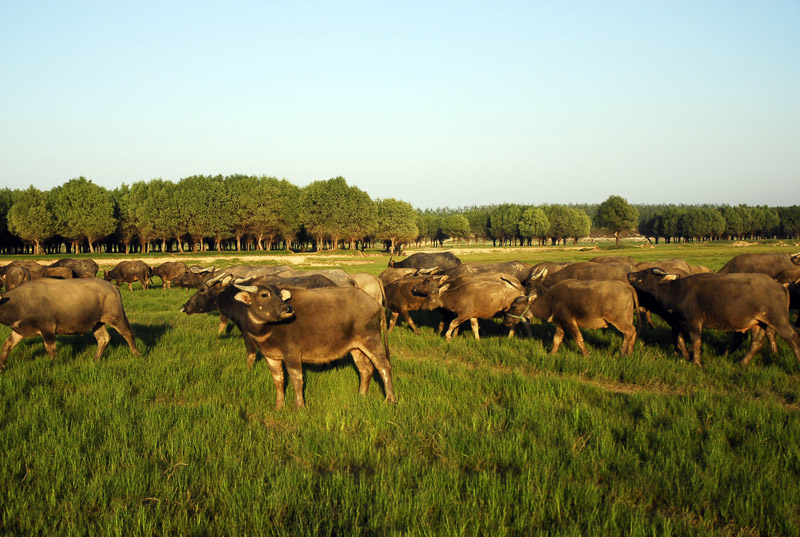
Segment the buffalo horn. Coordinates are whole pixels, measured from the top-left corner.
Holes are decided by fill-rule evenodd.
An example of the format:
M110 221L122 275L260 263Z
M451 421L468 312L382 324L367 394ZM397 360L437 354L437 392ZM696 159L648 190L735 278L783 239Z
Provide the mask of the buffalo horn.
M246 292L252 293L256 293L258 291L258 287L256 286L247 286L234 283L234 285L236 288Z

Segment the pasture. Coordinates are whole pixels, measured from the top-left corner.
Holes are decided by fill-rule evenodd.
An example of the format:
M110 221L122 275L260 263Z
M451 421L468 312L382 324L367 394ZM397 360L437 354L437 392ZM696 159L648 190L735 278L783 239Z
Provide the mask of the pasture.
M389 336L397 405L387 406L377 374L366 397L357 395L358 374L349 356L326 367L304 367L306 409L274 411L274 384L262 358L248 371L239 331L218 337L216 315L186 316L178 311L194 290L150 288L146 293L137 284L120 292L143 357L131 356L122 338L111 329L112 341L99 363L92 360L96 345L93 335L58 337L55 359L46 356L41 338L28 338L12 351L0 380L0 503L0 534L13 535L800 535L800 365L781 338L777 356L765 349L745 368L738 363L747 347L723 356L730 334L708 331L704 335L704 368L696 368L672 352L669 331L662 322L638 339L632 356L618 357L621 335L612 329L583 331L591 356L583 357L569 338L557 356L549 355L553 326L535 323L533 339L507 339L500 321L481 322L482 340L476 342L467 328L448 345L434 330L435 318L418 313L422 334L416 337L402 320ZM744 252L800 250L794 243L734 248L724 243L622 249L640 261L676 257L717 270L732 256ZM459 254L463 261L519 261L582 260L617 250L585 251L572 247L505 249ZM363 257L340 251L340 258L306 257L316 267L380 273L390 256L373 252ZM106 269L119 259L93 257ZM227 263L256 262L241 254ZM6 338L10 329L0 325L0 337Z

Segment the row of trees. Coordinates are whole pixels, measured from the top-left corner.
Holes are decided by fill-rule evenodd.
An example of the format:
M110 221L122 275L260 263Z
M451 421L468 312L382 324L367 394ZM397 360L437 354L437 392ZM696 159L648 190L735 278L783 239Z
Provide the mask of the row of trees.
M49 191L41 191L32 186L25 190L0 190L0 248L7 253L23 251L77 252L118 251L252 250L326 248L364 248L380 241L389 250L411 242L442 245L447 238L462 243L491 241L494 245L575 242L590 235L593 225L619 237L637 230L647 237L659 241L733 239L800 236L800 207L632 205L619 196L611 196L600 205L538 205L509 204L417 211L409 203L391 198L374 200L365 192L338 177L300 187L274 177L235 175L231 176L190 176L175 183L159 179L132 183L110 191L81 176Z

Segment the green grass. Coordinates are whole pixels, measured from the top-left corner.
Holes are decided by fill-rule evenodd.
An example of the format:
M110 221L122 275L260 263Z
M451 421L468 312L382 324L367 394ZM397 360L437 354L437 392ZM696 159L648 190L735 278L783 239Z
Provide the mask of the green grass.
M123 287L122 296L143 357L133 357L117 333L99 363L92 360L95 344L93 336L59 337L55 359L47 357L40 339L25 339L12 353L0 385L0 535L800 535L800 366L783 340L775 357L765 351L744 368L737 363L746 350L722 357L728 334L708 332L704 340L704 368L695 368L673 354L664 325L643 335L631 357L618 358L621 336L613 330L584 331L591 355L584 358L568 339L557 356L549 355L553 327L535 324L533 339L507 339L499 322L482 322L482 341L474 341L469 328L447 345L433 330L435 317L421 314L422 335L417 337L402 323L389 335L398 405L386 406L377 375L366 397L357 395L358 376L350 358L304 370L307 409L274 411L274 386L263 359L248 371L239 333L216 336L217 319L211 315L187 316L177 311L192 292L154 288L144 292L135 284L133 294ZM621 250L638 258L679 257L716 268L741 250L725 246L661 247ZM530 261L587 258L599 253L564 248L537 252L498 252L490 259ZM372 264L343 267L378 274L389 257L377 256ZM770 248L797 252L792 244ZM464 260L487 260L485 253Z

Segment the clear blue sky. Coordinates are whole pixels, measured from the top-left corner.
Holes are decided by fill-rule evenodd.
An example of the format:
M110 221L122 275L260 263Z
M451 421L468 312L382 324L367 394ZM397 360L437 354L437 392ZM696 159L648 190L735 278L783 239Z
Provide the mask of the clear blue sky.
M230 1L222 2L7 1L0 4L0 187L49 189L81 175L108 188L157 177L174 181L192 174L261 174L285 178L299 186L340 175L375 198L396 197L419 207L459 207L500 203L595 203L615 193L634 203L713 203L787 205L800 203L800 0L741 1L501 1L472 2Z

